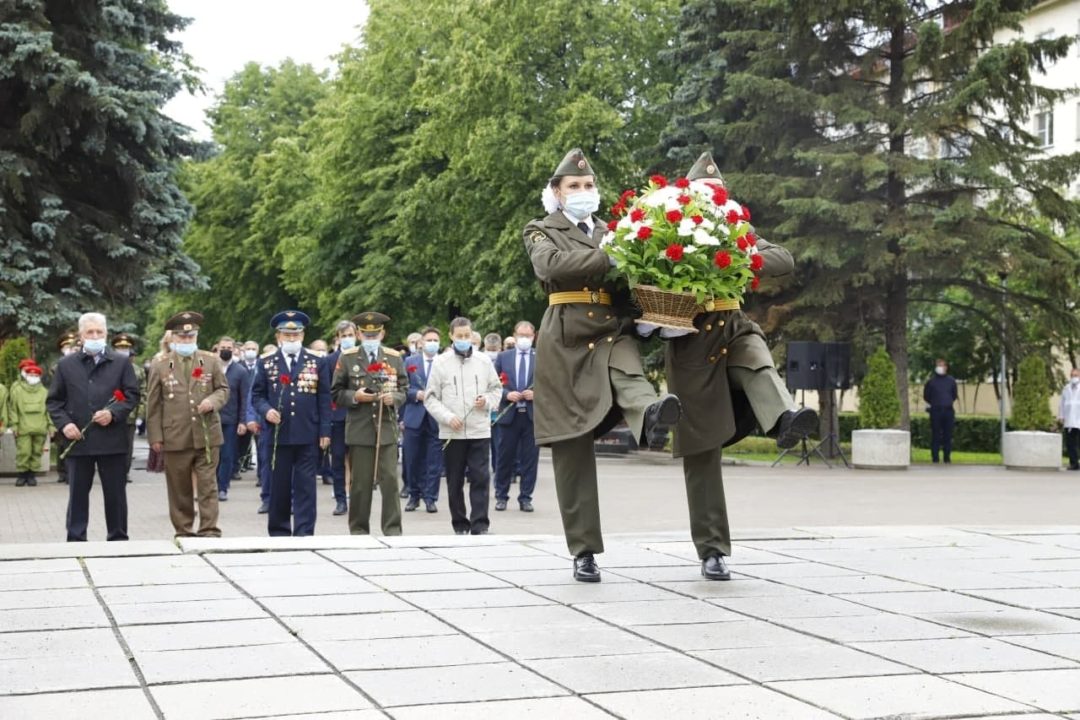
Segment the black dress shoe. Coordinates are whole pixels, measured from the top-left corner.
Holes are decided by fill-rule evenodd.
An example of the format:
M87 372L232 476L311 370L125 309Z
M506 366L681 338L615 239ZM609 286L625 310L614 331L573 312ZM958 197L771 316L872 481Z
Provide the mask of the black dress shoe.
M530 513L534 511L534 509L531 501L527 500L519 501L519 507L520 511Z
M489 534L488 528L474 528L471 532L472 535L484 535Z
M419 506L419 498L410 498L404 507L404 511L409 512L415 511Z
M495 511L505 511L507 508L507 500L497 499L495 505Z
M17 474L15 485L17 487L22 487L27 484L27 480L25 472Z
M27 474L27 478L26 482L27 486L35 487L38 483L35 475L32 471Z
M819 423L818 413L814 410L809 408L802 408L794 411L785 411L777 423L776 442L779 449L788 449L794 447L803 439L817 430Z
M455 530L455 534L458 535L468 535L471 533L467 530Z
M667 440L668 431L679 421L681 414L681 404L678 398L672 394L666 394L648 408L645 414L642 443L651 450L662 450Z
M574 565L573 576L576 581L595 583L602 581L600 571L592 554L584 554L574 559Z
M702 562L701 572L702 576L709 580L725 581L730 580L730 572L722 555L715 555L707 558Z
M268 501L266 501L261 503L257 511L259 515L260 514L267 514L269 510L269 505Z
M347 512L347 503L344 501L337 501L336 506L332 514L336 516L345 515Z
M408 489L404 488L399 492L399 497L403 499L407 498L409 497L409 493Z
M437 506L434 501L425 501L425 509L427 513L431 513L433 514L438 512Z

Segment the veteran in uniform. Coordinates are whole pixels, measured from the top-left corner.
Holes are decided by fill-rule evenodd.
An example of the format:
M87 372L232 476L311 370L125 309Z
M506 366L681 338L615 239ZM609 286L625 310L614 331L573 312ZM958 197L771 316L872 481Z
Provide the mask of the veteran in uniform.
M593 217L600 204L594 174L581 149L574 149L563 158L545 190L546 217L530 222L524 229L524 243L536 275L549 301L540 328L534 379L534 432L537 445L551 445L556 488L569 551L574 557L574 578L583 582L598 582L601 576L593 555L603 551L593 438L604 434L623 417L636 439L659 435L678 420L681 408L674 394L659 398L645 376L633 328L629 294L614 294L605 276L611 265L608 255L598 247L606 228Z
M58 459L70 442L57 428L53 433L57 462L57 483L68 484L67 463ZM61 358L79 350L80 337L76 332L67 332L60 337L57 342L57 348L61 354ZM49 368L49 378L55 377L58 361Z
M216 475L223 440L219 412L228 399L229 391L223 367L216 353L197 350L197 335L204 316L196 312L187 311L176 314L166 322L165 329L172 332L173 348L151 362L147 386L146 418L148 442L156 452L163 452L170 517L176 536L194 536L220 537ZM193 531L196 499L193 495L192 475L196 484L199 520L198 532Z
M722 448L743 438L758 426L775 438L780 448L790 447L817 428L818 418L814 410L797 408L775 369L762 329L745 315L737 302L719 303L694 318L697 331L672 338L666 348L665 364L668 387L683 399L683 414L674 431L673 456L682 458L693 542L702 561L702 575L709 580L728 580L730 575L724 558L732 553L721 469ZM783 248L758 237L756 246L764 262L758 275L764 277L788 275L795 267L791 254ZM691 180L711 180L724 184L713 158L707 152L700 157L686 177ZM672 337L671 331L661 330L661 337Z
M332 386L334 400L337 406L347 410L345 440L348 447L350 483L348 510L349 529L351 534L370 534L370 518L374 486L378 483L381 501L381 527L383 535L400 535L402 531L397 466L398 410L404 404L409 380L399 352L382 345L389 316L376 312L363 312L352 319L360 335L360 346L342 350L334 371ZM378 422L380 403L382 407L381 426Z
M261 425L264 421L271 463L268 505L268 532L270 536L311 536L315 529L317 496L316 479L321 452L329 448L331 435L330 372L324 360L303 347L304 332L311 320L302 311L286 310L272 317L271 325L276 331L278 351L259 360L252 389L252 405Z
M138 417L145 416L145 402L147 386L147 375L141 364L131 361L131 356L134 352L135 338L129 334L121 332L113 337L111 344L117 355L128 358L132 365L140 388L140 405L128 416L127 425L128 448L127 455L127 484L132 482L130 475L134 448L134 440L136 433Z

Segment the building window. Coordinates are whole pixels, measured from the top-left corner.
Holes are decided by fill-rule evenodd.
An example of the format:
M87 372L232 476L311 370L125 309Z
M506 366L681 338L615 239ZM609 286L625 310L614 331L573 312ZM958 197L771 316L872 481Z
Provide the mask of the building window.
M1036 114L1034 120L1034 134L1038 143L1042 147L1049 147L1053 145L1054 141L1054 134L1053 113L1051 109L1047 109Z

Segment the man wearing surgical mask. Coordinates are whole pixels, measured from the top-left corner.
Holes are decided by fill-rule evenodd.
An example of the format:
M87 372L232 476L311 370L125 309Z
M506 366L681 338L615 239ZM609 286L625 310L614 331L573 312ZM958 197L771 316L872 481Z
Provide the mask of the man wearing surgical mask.
M335 505L334 516L345 515L348 511L345 477L346 470L345 460L348 449L346 443L345 432L347 416L347 408L331 401L331 439L329 453L329 473L332 483ZM343 352L351 350L357 346L356 325L350 320L340 320L336 326L336 348L326 359L326 363L331 370L336 367Z
M536 355L533 345L535 334L534 326L529 321L520 321L515 328L515 346L500 354L496 362L496 370L503 381L502 399L496 424L500 431L497 438L498 452L495 479L496 511L506 511L512 477L517 473L521 478L517 500L521 512L533 512L532 497L536 482L539 451L534 439L533 408L533 381Z
M220 416L223 438L220 461L217 470L218 502L227 501L231 481L235 478L239 444L239 440L247 435L247 427L245 422L248 412L251 379L249 374L236 357L236 342L230 337L224 336L217 342L217 354L225 369L225 375L229 390L228 402L221 409Z
M415 511L423 499L427 513L437 512L443 458L437 422L425 408L424 401L433 363L440 352L441 336L439 330L429 326L422 333L419 352L409 356L404 360L409 381L403 413L404 434L403 439L403 455L409 469L407 491L408 502L403 509L407 512Z
M931 455L933 463L939 463L939 450L945 464L951 463L951 450L953 429L955 424L954 404L958 397L957 382L948 372L948 363L939 357L935 365L935 375L925 384L923 396L928 406L931 424Z
M1066 447L1069 460L1069 470L1075 471L1080 469L1080 414L1080 368L1073 367L1071 371L1070 380L1061 392L1058 419L1065 433Z

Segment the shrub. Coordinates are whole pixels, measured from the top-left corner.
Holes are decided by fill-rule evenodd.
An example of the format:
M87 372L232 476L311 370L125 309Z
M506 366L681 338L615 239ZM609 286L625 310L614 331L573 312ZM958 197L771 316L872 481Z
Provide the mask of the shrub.
M22 360L30 357L30 345L26 339L21 337L7 340L0 349L0 382L9 387L19 379L18 363Z
M896 380L896 368L884 348L880 348L868 359L867 372L859 388L859 427L866 429L884 429L897 427L900 420L900 403Z
M1011 426L1017 430L1040 431L1048 431L1054 429L1054 418L1049 406L1050 388L1046 366L1042 358L1032 355L1024 359L1019 366L1019 376L1015 388L1014 404L1012 409Z

